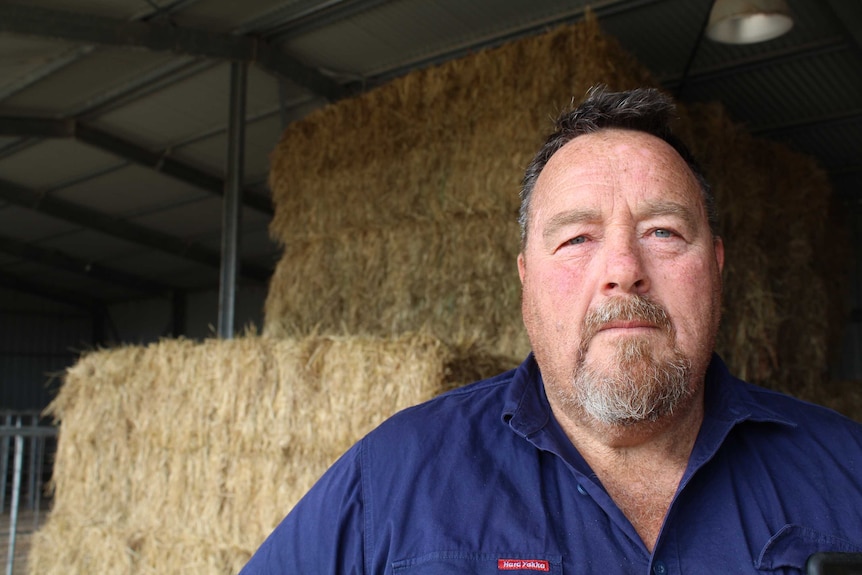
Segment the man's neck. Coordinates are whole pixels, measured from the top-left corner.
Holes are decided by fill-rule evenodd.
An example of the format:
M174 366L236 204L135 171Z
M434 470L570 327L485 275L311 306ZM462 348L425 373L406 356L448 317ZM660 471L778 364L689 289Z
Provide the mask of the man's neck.
M656 421L617 426L602 424L585 416L575 419L566 416L565 412L552 407L561 427L595 473L613 500L633 525L648 549L653 549L665 517L685 470L703 419L703 397L702 390L672 415Z
M573 419L554 407L552 401L552 409L567 436L584 456L605 457L629 457L641 453L662 457L682 456L687 459L701 426L703 419L703 393L702 388L671 414L654 421L647 421L616 425L600 423L585 414Z

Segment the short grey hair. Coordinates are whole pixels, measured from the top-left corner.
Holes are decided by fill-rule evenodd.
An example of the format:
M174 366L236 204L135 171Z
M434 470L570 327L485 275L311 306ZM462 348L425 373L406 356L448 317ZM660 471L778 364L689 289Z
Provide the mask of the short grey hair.
M671 98L655 89L641 88L623 92L608 92L604 86L597 86L590 89L585 100L579 106L560 115L555 124L555 129L526 169L520 194L521 201L519 215L522 251L526 246L531 199L536 182L551 156L576 137L612 128L626 129L643 132L658 137L673 147L686 163L700 185L709 224L713 235L718 236L718 222L714 198L711 189L701 168L688 148L671 132L670 125L676 117L676 108Z

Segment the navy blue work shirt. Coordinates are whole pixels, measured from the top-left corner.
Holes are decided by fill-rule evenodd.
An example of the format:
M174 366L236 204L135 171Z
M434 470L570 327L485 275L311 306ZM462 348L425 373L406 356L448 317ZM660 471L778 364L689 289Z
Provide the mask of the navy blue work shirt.
M472 384L396 414L346 452L287 516L251 559L241 574L383 574L416 575L461 574L503 575L636 573L658 575L704 573L801 573L809 555L818 551L862 551L862 426L831 411L732 378L721 360L714 355L705 380L705 417L688 465L651 554L553 417L536 363L531 355L518 369Z

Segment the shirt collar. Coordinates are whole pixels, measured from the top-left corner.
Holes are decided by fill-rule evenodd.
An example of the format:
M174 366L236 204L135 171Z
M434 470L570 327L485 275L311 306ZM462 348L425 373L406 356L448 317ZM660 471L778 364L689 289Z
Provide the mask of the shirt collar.
M741 380L731 375L723 360L714 353L705 377L705 420L709 419L736 424L744 421L763 422L770 422L792 426L796 426L796 422L773 409L763 401L765 390Z
M551 418L551 410L545 394L541 373L532 353L531 352L524 362L516 369L507 394L502 415L503 421L509 425L516 433L527 438L543 428L548 424Z
M763 402L762 389L747 383L731 375L723 361L714 353L705 377L704 406L704 418L689 460L689 464L681 482L683 485L704 465L714 457L734 428L751 423L761 423L769 425L796 426L795 422L772 409Z
M717 354L713 354L705 379L705 405L704 422L701 432L702 439L712 444L710 451L720 443L732 427L745 421L764 422L795 426L796 422L764 405L761 398L755 397L763 394L762 390L731 375L723 361ZM516 370L510 385L502 416L504 421L518 434L529 439L552 422L551 409L546 396L540 370L532 352Z

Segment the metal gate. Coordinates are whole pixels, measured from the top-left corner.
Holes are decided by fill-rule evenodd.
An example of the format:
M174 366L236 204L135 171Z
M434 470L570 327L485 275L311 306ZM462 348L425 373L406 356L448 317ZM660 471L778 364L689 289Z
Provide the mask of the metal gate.
M49 442L53 442L57 434L57 427L41 424L39 411L0 411L0 515L4 516L8 508L9 518L8 543L5 570L6 575L13 575L15 563L16 543L19 532L33 533L38 527L43 493L43 474L51 468L46 463L50 455ZM27 515L32 517L32 525L19 525L19 519L22 508L31 512Z

